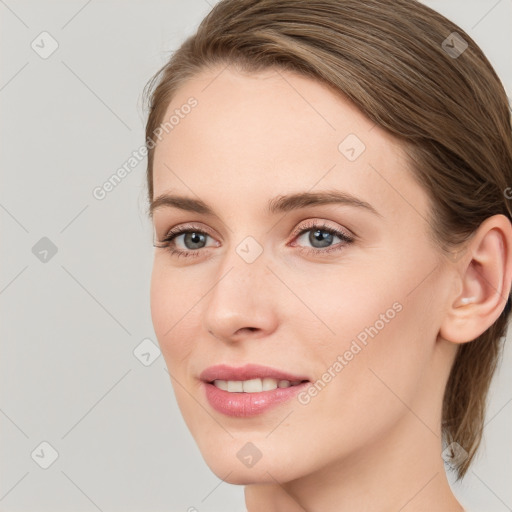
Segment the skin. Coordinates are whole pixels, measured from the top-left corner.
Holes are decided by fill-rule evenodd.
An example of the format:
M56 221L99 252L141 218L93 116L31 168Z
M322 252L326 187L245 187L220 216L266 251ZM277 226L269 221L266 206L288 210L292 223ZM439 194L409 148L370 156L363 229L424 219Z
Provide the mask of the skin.
M179 89L168 108L167 118L193 95L199 104L156 145L154 164L154 198L170 192L205 201L215 212L216 217L165 206L153 211L156 244L172 229L189 222L208 235L198 257L177 257L164 248L155 248L151 288L152 320L184 419L212 472L227 482L244 485L248 512L287 510L462 511L449 488L441 455L441 406L443 393L458 344L475 338L496 320L504 306L511 279L511 227L505 216L494 216L481 226L460 258L445 258L430 237L426 220L430 203L426 192L416 183L400 143L369 120L349 102L324 85L291 72L272 70L246 74L224 66L202 71ZM397 303L402 308L305 406L294 399L253 418L231 418L212 409L204 395L198 374L212 364L260 364L307 376L313 382L321 378L356 337ZM314 205L288 212L268 214L265 205L273 197L297 192L335 190L349 193L372 205L378 214L349 204ZM356 235L351 244L334 237L327 248L312 244L309 234L293 235L313 221ZM367 147L355 161L349 161L337 147L348 134L355 134ZM235 248L249 235L261 245L262 253L250 264L240 257ZM236 453L250 440L261 453L261 459L250 469L240 462ZM191 250L183 235L175 239L176 249ZM340 250L323 255L319 252L337 245ZM466 305L459 300L470 295L475 301Z

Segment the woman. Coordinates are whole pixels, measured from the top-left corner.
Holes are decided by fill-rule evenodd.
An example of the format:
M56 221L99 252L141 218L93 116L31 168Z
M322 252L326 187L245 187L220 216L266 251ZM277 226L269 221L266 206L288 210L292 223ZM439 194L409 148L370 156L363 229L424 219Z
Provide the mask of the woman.
M244 484L248 512L287 510L462 511L447 482L445 464L463 478L480 443L488 388L499 357L509 313L512 272L512 213L507 191L512 181L512 137L507 99L499 79L481 50L464 31L428 7L410 0L276 0L222 0L148 85L150 108L147 126L149 212L154 222L156 247L151 288L152 321L186 422L212 472L229 483Z

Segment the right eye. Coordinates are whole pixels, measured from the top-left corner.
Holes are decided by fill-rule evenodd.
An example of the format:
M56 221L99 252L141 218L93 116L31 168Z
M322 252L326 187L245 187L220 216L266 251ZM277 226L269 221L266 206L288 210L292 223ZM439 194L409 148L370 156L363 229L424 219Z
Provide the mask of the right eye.
M199 256L200 249L205 248L206 239L211 236L204 231L194 226L180 226L169 231L164 238L160 241L158 245L154 244L155 247L162 248L168 250L172 255L180 257L181 256L187 257L192 256L192 257ZM175 248L177 244L176 240L183 235L184 249Z

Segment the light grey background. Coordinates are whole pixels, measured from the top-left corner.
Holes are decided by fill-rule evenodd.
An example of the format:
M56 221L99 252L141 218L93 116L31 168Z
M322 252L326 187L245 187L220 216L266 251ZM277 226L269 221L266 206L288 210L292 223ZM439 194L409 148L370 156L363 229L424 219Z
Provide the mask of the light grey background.
M144 119L140 95L147 80L210 9L207 0L167 1L88 0L72 1L0 0L1 72L0 76L2 185L0 189L1 252L0 299L1 310L0 427L0 511L187 511L194 507L199 511L244 511L243 488L223 483L207 468L177 409L162 355L145 365L132 352L147 337L156 344L149 309L149 284L152 260L152 227L146 217L145 160L102 200L95 199L91 191L105 182L144 143ZM483 450L463 483L454 487L457 496L471 511L502 512L512 509L510 424L512 419L511 352L508 345L501 370L493 383ZM432 0L425 2L457 22L482 46L512 96L512 0ZM40 443L47 442L58 452L58 458L46 470L39 466L51 463L51 449ZM45 236L57 247L57 254L45 253ZM56 52L44 59L53 42L45 31L59 44Z

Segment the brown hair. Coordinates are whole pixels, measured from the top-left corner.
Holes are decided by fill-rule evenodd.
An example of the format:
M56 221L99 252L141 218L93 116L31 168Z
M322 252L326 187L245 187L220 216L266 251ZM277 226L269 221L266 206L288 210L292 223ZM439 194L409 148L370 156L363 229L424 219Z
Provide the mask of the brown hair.
M456 252L486 218L498 213L512 218L511 208L503 193L512 182L512 133L508 100L500 80L480 48L462 29L435 11L413 0L221 0L201 23L196 33L190 36L148 83L145 90L149 103L149 115L146 127L148 154L147 178L149 201L153 199L152 168L155 142L153 138L177 89L198 72L215 65L232 65L250 71L271 67L291 70L329 85L347 97L370 119L401 140L411 162L415 177L427 192L431 202L429 221L433 237L447 256ZM511 307L509 296L505 309L495 323L474 341L460 345L446 388L443 406L443 435L445 443L457 442L469 455L456 466L458 479L464 476L481 441L488 388L497 365Z

